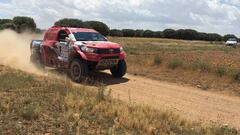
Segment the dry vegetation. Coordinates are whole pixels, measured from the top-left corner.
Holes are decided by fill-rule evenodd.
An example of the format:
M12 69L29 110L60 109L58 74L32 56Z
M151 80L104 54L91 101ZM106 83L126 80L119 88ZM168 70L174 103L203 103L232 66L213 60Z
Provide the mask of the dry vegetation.
M60 80L46 76L38 76L0 66L0 134L81 134L160 134L175 134L196 135L198 134L235 135L239 134L239 131L225 127L212 127L194 123L187 122L176 115L170 112L157 111L145 106L137 106L133 104L129 104L116 100L111 99L110 95L104 96L104 86L99 85L98 90L95 88L89 88L86 86L77 86L73 84L69 80L65 79Z
M174 82L186 85L186 84L201 88L205 90L214 90L220 92L237 95L240 95L240 60L240 48L235 48L227 47L221 42L188 41L178 40L163 39L145 38L110 38L110 40L123 44L128 55L127 61L128 63L128 72L136 75L140 75L153 78L159 80Z

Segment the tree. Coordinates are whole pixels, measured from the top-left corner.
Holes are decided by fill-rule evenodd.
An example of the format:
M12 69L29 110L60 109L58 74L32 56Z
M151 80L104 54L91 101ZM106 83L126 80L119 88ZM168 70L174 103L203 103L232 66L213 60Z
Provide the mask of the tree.
M150 30L145 30L143 33L143 37L149 37L147 38L154 37L154 32Z
M237 38L238 37L233 34L226 34L228 35L224 35L223 39L225 40L223 41L226 41L231 38L239 39Z
M135 30L131 29L123 29L122 32L124 37L134 37L135 35Z
M154 32L154 37L157 38L163 38L163 32L159 31L155 31L157 32Z
M123 35L122 31L117 29L113 29L111 30L110 31L110 36L113 36L114 38L114 36L118 37L122 37Z
M171 29L165 29L163 32L164 38L171 38L176 39L177 38L177 34L175 30Z
M34 32L36 29L36 25L35 21L31 18L29 17L17 16L19 17L14 17L13 19L13 23L16 27L16 31L20 33L24 31L28 30L32 32Z
M97 31L105 36L109 35L110 29L109 28L105 23L97 21L86 21L85 24L86 24L92 28L93 29Z
M207 36L208 36L206 40L209 41L222 41L223 39L224 38L220 35L215 33L208 33Z
M135 31L135 37L143 37L144 30L141 30L139 29Z
M0 26L7 23L12 23L12 20L10 19L0 19Z
M198 32L194 30L190 29L180 29L176 31L176 34L178 39L191 40L196 40L198 37Z
M203 40L207 41L208 39L208 34L203 32L199 32L197 38L197 40Z
M55 22L54 26L69 27L85 28L89 28L89 26L81 20L77 19L69 18L63 18L65 19L61 19L56 22Z
M1 25L0 26L0 30L7 29L16 30L16 26L12 23L6 23Z

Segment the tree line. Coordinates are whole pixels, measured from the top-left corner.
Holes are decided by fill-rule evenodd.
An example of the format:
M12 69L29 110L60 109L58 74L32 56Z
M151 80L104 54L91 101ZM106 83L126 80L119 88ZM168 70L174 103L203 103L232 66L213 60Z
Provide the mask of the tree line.
M194 40L215 41L225 41L229 39L230 38L234 38L238 39L237 36L236 36L232 34L228 34L223 36L219 34L215 33L209 33L199 32L195 30L189 29L181 29L177 30L171 29L166 29L162 31L143 30L139 29L136 30L132 29L110 29L107 24L104 23L99 21L83 21L79 19L69 18L65 18L59 20L54 23L54 26L74 27L85 28L90 28L94 29L102 34L106 36L121 37L134 37L155 38L166 38L173 39ZM10 29L14 30L19 33L26 31L35 32L41 32L41 30L37 28L37 26L33 18L30 17L18 16L11 19L0 19L0 30L6 29Z

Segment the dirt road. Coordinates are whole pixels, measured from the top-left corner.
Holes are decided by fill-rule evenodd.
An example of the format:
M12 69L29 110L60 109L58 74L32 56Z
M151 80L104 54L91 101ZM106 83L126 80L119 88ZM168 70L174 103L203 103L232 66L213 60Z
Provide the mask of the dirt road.
M216 124L227 125L240 129L240 98L205 91L195 88L191 87L187 87L176 84L165 82L157 81L141 77L130 75L126 75L126 79L110 79L109 81L105 81L108 86L108 89L112 89L113 96L121 99L128 102L130 101L142 104L146 104L159 109L164 109L170 110L178 114L182 117L186 119L194 121L198 121Z

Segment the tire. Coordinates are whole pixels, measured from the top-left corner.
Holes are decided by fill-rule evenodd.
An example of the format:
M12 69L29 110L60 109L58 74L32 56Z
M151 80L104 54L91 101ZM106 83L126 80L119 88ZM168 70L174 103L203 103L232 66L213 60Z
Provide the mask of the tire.
M69 71L69 74L72 80L75 82L79 83L84 81L84 79L85 81L88 74L88 67L86 61L81 60L77 59L74 59L71 63Z
M34 64L34 66L35 66L40 69L44 69L44 65L42 65L40 61L40 57L39 56L35 54L31 54L30 58L30 62Z
M127 70L127 66L125 60L120 60L118 63L118 65L110 69L111 72L113 77L121 78L125 75Z

